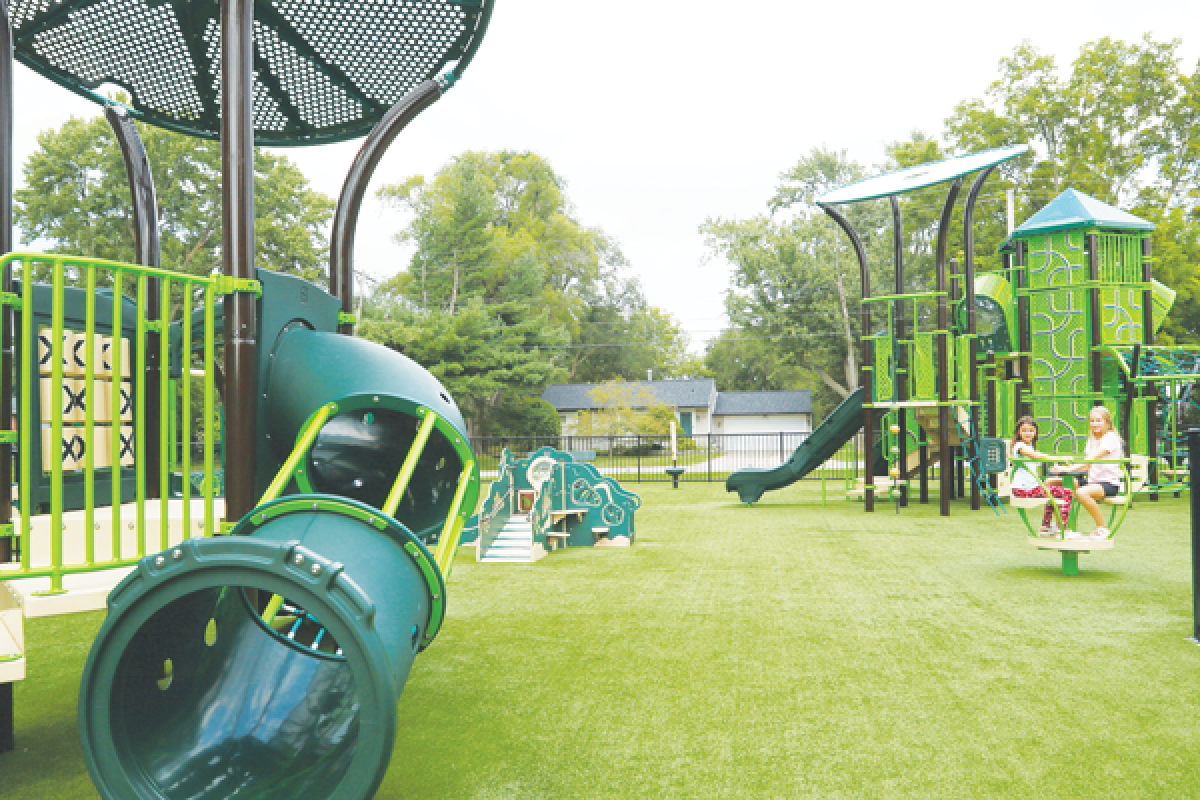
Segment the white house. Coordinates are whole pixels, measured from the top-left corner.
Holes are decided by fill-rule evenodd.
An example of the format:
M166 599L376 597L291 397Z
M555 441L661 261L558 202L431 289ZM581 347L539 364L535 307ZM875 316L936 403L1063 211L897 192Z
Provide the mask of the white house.
M646 392L652 393L659 403L675 409L681 433L687 436L701 436L709 434L806 434L812 431L812 400L810 391L718 392L713 378L695 379L638 381L629 383L636 397ZM546 387L542 398L559 412L563 436L569 436L575 432L580 412L597 410L601 408L591 393L603 384L555 384Z

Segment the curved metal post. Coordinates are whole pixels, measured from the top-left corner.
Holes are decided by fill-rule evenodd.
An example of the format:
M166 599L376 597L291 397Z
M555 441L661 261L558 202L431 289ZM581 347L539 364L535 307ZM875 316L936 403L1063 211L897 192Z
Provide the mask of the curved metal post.
M0 0L0 253L7 254L13 250L12 216L13 188L13 46L11 26L6 2ZM14 395L13 374L14 314L11 306L5 305L0 310L0 430L9 431L13 428L12 409ZM12 486L12 444L0 444L0 486L8 487ZM11 490L0 491L0 525L12 522L12 501ZM12 538L0 538L0 563L6 563L12 560ZM0 277L0 290L6 293L13 292L12 269L8 264ZM11 684L7 684L7 691L11 693ZM0 728L4 728L4 721L0 719ZM6 749L0 741L0 751Z
M6 254L12 251L13 135L13 48L11 27L6 2L0 1L0 251ZM0 379L0 430L12 431L14 314L11 306L0 306L0 345L2 365ZM0 754L15 749L13 683L0 683ZM12 454L12 444L0 444L0 486L6 487L0 494L0 524L12 523ZM0 537L0 563L9 563L13 558L13 538ZM13 291L11 265L6 265L0 278L2 292L8 293Z
M341 300L343 314L354 314L353 257L354 238L362 200L377 165L396 136L422 111L442 96L443 88L438 80L427 80L412 89L394 105L374 127L357 154L346 177L337 205L330 238L330 270L329 279L330 293ZM353 325L347 322L339 323L338 332L349 335L353 333Z
M868 406L873 403L873 389L869 367L871 350L868 338L870 330L870 312L868 304L862 303L860 307L861 332L860 383L863 393L864 411L863 423L864 439L864 509L869 512L874 511L874 475L872 431L874 417L873 408ZM822 209L839 225L849 238L855 250L860 268L861 296L864 301L870 297L870 279L867 254L861 238L845 216L832 206L820 205Z
M119 144L124 160L132 198L136 263L144 266L161 267L161 256L155 188L149 160L135 122L122 106L106 105L105 115ZM146 333L144 346L145 350L146 373L135 378L145 382L145 406L138 412L144 415L147 463L145 467L147 497L158 498L159 492L161 398L160 394L161 364L160 333ZM155 277L147 281L146 308L140 310L148 321L162 321L161 281Z
M896 368L896 399L902 402L909 399L908 384L909 350L903 342L906 333L905 316L905 300L896 300L893 304L893 351ZM893 195L889 197L893 220L893 242L896 294L903 294L905 289L904 278L904 249L902 212L897 197ZM895 410L899 429L897 463L899 474L896 479L904 481L898 492L898 505L903 507L908 505L908 467L907 412L902 406Z
M970 397L972 404L969 411L972 431L979 431L979 379L977 325L975 301L974 220L975 206L984 184L996 167L992 166L982 171L975 180L969 192L964 209L964 245L965 253L964 276L964 294L967 313L967 332L969 336L968 374L970 382ZM971 493L971 510L979 510L981 506L981 496L978 481L973 479ZM989 412L989 420L993 420L993 412ZM975 452L974 456L977 460L979 454Z
M940 500L940 512L942 516L950 516L950 497L953 490L951 456L949 438L951 427L949 400L949 350L946 257L948 233L954 206L963 181L959 178L955 180L950 189L940 218L936 241L936 288L939 293L937 300L938 348L938 370L937 385L939 404L938 408L940 464L939 472Z
M254 140L252 68L253 36L253 0L221 0L222 43L222 134L223 268L226 275L241 279L255 279L254 248ZM255 294L243 291L225 297L225 348L226 370L225 415L226 520L236 522L253 508L258 496L255 488L257 361L257 307Z

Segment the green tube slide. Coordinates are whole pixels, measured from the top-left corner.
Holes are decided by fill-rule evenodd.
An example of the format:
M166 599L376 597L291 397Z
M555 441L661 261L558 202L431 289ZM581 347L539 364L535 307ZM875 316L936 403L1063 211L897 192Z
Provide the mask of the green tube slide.
M110 596L108 617L89 656L80 693L79 712L84 754L98 790L106 798L270 798L274 800L371 797L386 771L395 738L397 702L426 630L440 625L445 591L431 554L409 530L364 504L328 495L287 496L259 508L228 537L190 541L143 562ZM286 599L270 625L261 611L272 594Z
M863 417L863 391L861 387L850 394L808 438L797 448L789 459L778 467L767 469L749 468L736 471L726 479L726 492L737 492L742 502L751 503L757 502L765 492L785 487L802 478L830 458L861 429Z
M434 640L446 612L444 569L450 568L458 535L479 498L479 475L459 410L439 382L419 365L389 349L334 332L337 306L317 288L259 272L265 277L260 356L257 490L265 499L226 536L192 540L146 559L110 594L108 617L92 646L79 693L79 722L85 759L101 796L108 800L370 798L387 771L395 739L399 698L417 654Z

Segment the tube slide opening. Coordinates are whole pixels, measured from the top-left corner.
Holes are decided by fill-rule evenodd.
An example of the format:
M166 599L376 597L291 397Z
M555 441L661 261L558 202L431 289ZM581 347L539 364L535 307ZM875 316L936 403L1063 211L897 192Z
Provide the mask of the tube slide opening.
M298 604L285 602L273 626L266 625L251 598L271 597L270 591L215 586L185 595L156 611L138 630L116 666L109 700L113 739L127 775L140 778L146 788L165 798L269 797L284 800L329 796L346 774L359 741L361 702L351 667L328 630Z

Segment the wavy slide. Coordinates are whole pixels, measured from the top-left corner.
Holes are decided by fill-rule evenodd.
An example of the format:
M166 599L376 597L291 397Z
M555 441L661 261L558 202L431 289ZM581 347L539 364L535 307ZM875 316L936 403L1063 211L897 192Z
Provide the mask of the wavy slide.
M863 391L861 386L848 396L810 436L798 447L787 461L778 467L769 469L749 468L733 472L726 481L726 491L731 492L736 491L743 502L756 503L766 491L783 488L802 478L830 458L861 429L863 416Z

